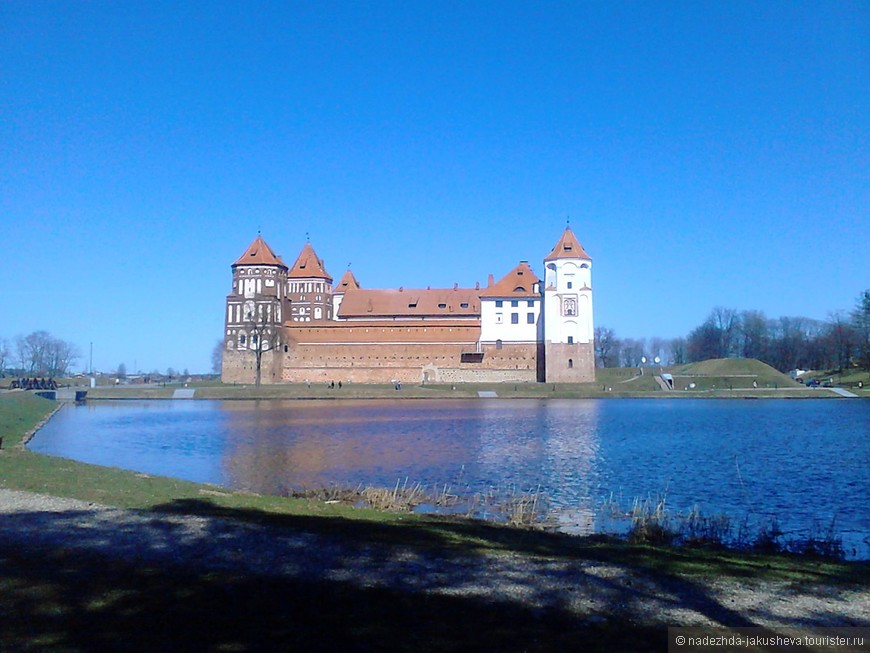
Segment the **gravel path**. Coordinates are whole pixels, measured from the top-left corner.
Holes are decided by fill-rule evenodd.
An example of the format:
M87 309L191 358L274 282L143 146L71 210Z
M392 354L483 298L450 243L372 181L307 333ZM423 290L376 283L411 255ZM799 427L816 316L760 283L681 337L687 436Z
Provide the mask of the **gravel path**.
M587 560L544 559L518 554L460 555L450 551L436 552L392 545L360 544L321 534L245 523L221 518L121 510L71 499L0 489L0 551L23 546L30 551L78 550L126 560L180 566L189 571L225 571L284 579L335 580L366 587L385 587L409 592L483 597L489 600L516 602L533 609L559 608L593 623L617 617L653 624L752 626L870 626L870 592L865 589L834 587L802 587L786 582L723 579L708 582L649 575L620 565Z

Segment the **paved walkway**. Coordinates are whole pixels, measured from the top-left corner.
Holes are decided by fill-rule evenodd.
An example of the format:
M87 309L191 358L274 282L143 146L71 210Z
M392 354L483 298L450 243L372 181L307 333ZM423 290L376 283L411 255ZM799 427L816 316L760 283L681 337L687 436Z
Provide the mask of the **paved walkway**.
M855 394L842 388L834 387L828 388L834 393L847 398L858 398L858 395Z

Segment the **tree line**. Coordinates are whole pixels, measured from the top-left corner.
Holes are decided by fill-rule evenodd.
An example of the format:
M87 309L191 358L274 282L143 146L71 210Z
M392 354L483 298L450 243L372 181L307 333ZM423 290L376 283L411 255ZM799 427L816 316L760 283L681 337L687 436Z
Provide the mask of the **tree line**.
M834 312L826 321L802 317L769 318L760 310L739 310L720 307L714 308L703 323L684 336L670 339L656 338L645 339L618 338L612 328L600 327L595 328L595 344L596 364L600 367L629 367L642 365L644 358L652 362L657 356L663 365L676 365L710 359L737 357L758 359L783 372L795 369L842 370L854 365L870 371L870 289L859 294L854 310Z
M5 338L0 338L0 376L11 374L19 376L36 377L62 377L68 374L72 366L81 356L80 350L75 344L55 337L45 331L39 330L25 336L18 336L11 342Z

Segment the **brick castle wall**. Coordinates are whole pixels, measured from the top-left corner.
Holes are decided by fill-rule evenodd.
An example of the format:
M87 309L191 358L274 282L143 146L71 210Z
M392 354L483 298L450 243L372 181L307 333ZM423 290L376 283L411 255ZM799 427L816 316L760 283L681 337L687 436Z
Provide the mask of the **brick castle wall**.
M518 345L504 345L502 349L496 349L495 345L483 347L483 358L478 362L463 362L462 353L476 352L476 343L395 343L292 343L284 357L281 379L285 382L313 382L348 381L360 383L389 383L395 381L410 383L432 382L437 383L466 382L536 381L536 344Z
M253 352L246 350L230 350L224 349L222 358L221 381L225 383L252 384L256 382L256 359ZM273 352L264 352L261 361L261 384L277 383L281 381L281 355L279 351Z
M594 347L592 343L576 344L567 344L547 342L545 346L546 368L546 382L557 383L586 383L595 381L595 372Z

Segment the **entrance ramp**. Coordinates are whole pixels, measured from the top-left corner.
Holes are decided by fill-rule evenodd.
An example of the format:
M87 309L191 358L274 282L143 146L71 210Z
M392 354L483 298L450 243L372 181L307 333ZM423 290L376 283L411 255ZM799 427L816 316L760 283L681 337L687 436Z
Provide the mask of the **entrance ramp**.
M172 399L193 399L195 394L195 388L181 388L174 390Z
M661 375L655 375L654 379L662 390L668 392L672 391L674 389L673 384L673 379L672 375L668 374L663 374Z
M828 389L842 397L851 398L858 398L858 395L851 392L842 388L833 387Z

